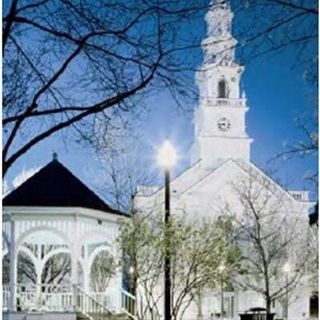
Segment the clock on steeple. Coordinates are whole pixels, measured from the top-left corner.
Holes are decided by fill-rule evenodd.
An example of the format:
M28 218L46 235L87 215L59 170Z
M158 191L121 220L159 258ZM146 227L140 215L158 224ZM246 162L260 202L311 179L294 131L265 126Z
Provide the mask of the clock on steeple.
M230 120L225 117L223 117L219 119L217 124L218 128L222 131L226 131L230 129L231 125L231 124Z
M237 43L236 39L232 37L231 30L232 20L233 14L228 4L217 1L213 3L206 17L208 28L207 37L203 40L202 45L204 53L204 62L196 77L199 88L199 105L195 112L195 140L193 148L192 161L202 160L202 164L207 167L213 167L226 160L232 158L240 158L250 162L250 146L253 140L248 137L246 132L245 115L248 110L244 91L241 95L240 86L241 76L244 68L235 62L235 47Z

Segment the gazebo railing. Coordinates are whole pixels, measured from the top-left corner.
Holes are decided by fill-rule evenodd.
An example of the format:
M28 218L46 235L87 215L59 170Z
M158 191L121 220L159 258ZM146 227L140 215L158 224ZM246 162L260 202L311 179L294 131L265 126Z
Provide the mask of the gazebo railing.
M16 285L16 297L15 306L18 311L41 311L39 310L48 311L68 311L72 310L73 305L72 300L72 291L70 285L38 285L31 284L27 285ZM2 294L3 300L2 309L5 311L9 309L10 293L10 288L8 285L4 285L2 289L3 290Z
M41 310L52 311L69 311L73 309L72 289L71 285L18 285L16 295L16 304L17 310L24 310L37 311Z
M73 297L74 291L71 285L40 285L31 284L27 285L17 285L16 290L15 309L18 311L73 311L75 307L75 301ZM80 289L77 289L77 294L80 294L80 300L85 299L85 304L89 302L89 298L81 298L81 296L85 295L95 302L111 312L117 313L120 312L128 312L132 311L133 303L128 301L133 298L123 294L120 290L110 290L106 292L85 292ZM2 308L5 311L9 309L10 297L10 288L7 284L3 286L2 301L3 301Z
M68 286L49 286L43 287L42 285L41 299L40 301L42 305L45 305L49 310L56 311L60 311L61 309L64 311L69 311L73 309L73 296L70 285L66 285Z

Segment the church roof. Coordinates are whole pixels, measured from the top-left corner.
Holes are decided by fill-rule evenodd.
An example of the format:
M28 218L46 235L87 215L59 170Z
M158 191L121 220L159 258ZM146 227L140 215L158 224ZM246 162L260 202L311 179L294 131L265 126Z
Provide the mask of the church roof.
M198 187L203 184L212 179L217 179L212 176L218 173L226 171L224 170L230 171L230 167L231 165L239 170L256 179L266 179L289 199L295 201L294 197L286 190L253 163L244 160L238 159L234 159L230 158L222 162L215 167L207 168L201 165L202 160L200 160L193 165L171 181L171 188L174 192L177 199L193 189ZM151 198L160 194L163 190L163 186L148 198Z
M70 207L81 207L103 211L109 213L121 215L125 215L125 214L110 207L91 190L81 181L75 176L55 158L3 199L3 206L17 206Z

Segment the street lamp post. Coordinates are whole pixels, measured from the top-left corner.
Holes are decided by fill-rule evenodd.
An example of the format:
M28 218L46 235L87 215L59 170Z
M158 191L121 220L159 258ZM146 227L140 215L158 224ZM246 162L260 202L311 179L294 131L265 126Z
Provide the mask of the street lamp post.
M165 247L164 274L164 284L165 294L164 309L165 315L164 320L171 320L171 264L170 249L171 251L170 244L171 246L170 240L168 226L169 228L170 210L170 174L169 170L165 170Z
M165 187L165 247L164 274L164 320L171 320L171 259L170 254L171 248L169 227L170 221L170 172L173 166L175 165L177 158L175 150L170 141L166 140L160 150L158 156L158 162L160 166L164 169Z
M286 262L283 267L283 270L285 274L286 287L285 304L285 319L288 319L288 311L289 299L288 288L289 280L290 264L287 262Z

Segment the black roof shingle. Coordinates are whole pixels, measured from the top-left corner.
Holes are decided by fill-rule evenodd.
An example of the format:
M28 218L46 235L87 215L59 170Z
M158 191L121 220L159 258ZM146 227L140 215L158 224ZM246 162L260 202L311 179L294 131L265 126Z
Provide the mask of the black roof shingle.
M81 181L75 176L54 157L54 159L3 199L3 206L32 206L36 207L40 206L49 207L81 207L99 210L114 214L127 215L119 211L111 208Z

